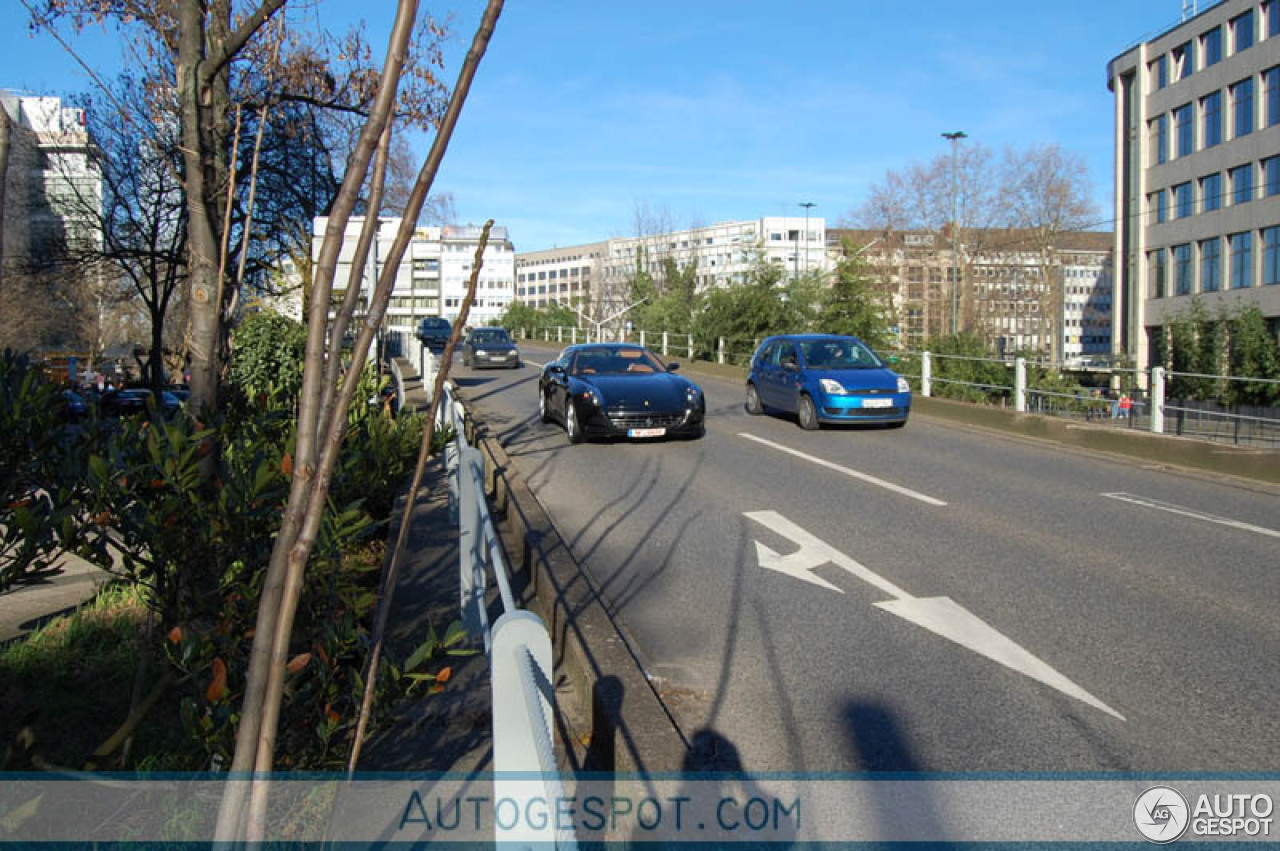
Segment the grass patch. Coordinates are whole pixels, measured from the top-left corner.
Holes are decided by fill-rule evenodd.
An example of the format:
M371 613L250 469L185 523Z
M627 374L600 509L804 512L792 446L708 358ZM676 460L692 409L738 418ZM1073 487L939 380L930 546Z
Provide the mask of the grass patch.
M110 586L72 614L53 620L29 636L0 647L0 770L25 770L50 765L76 769L83 767L92 753L126 718L136 675L141 639L146 629L147 609L137 589L127 586ZM133 751L136 757L156 762L158 754L181 745L175 694L171 702L162 699L136 733ZM157 657L150 663L148 687L158 679L166 663Z

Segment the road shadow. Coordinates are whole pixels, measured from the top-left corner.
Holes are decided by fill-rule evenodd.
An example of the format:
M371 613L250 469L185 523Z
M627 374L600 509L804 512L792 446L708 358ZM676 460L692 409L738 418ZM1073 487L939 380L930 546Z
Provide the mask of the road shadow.
M894 777L869 778L865 784L876 823L876 836L888 839L922 836L935 838L947 834L936 802L930 799L930 785L919 780L895 775L917 773L923 770L910 746L908 738L893 712L878 703L852 700L843 705L840 715L860 771L893 773ZM954 844L930 840L927 847L934 849L950 849Z

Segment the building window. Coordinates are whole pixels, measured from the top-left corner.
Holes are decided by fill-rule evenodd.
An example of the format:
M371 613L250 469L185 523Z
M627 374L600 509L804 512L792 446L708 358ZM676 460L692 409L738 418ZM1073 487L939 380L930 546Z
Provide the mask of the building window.
M1200 100L1203 117L1203 147L1209 148L1222 142L1222 132L1221 91L1211 93Z
M1280 66L1276 66L1263 72L1265 122L1268 127L1280 124ZM1276 15L1280 15L1279 10Z
M1216 27L1201 35L1201 44L1203 60L1203 67L1207 68L1220 62L1222 58L1222 36L1221 27Z
M1154 202L1156 223L1163 223L1167 221L1168 216L1167 199L1167 195L1166 191L1162 189L1154 193Z
M1239 138L1252 132L1254 128L1254 89L1252 76L1240 81L1230 87L1233 113L1233 138Z
M1252 232L1243 232L1228 236L1230 259L1231 275L1230 284L1232 289L1248 288L1252 286Z
M1149 64L1149 70L1152 88L1157 89L1162 89L1168 86L1168 68L1167 55L1162 55Z
M1262 284L1269 285L1280 284L1280 226L1273 226L1262 230L1262 236L1264 247Z
M1152 297L1158 299L1165 297L1166 281L1166 261L1164 249L1158 249L1148 254L1152 291Z
M1192 104L1187 104L1174 110L1174 118L1176 157L1184 157L1194 152L1194 129Z
M1280 155L1263 160L1261 166L1263 173L1263 194L1268 197L1280 194Z
M1191 181L1182 184L1176 185L1173 189L1175 208L1175 217L1179 219L1189 217L1193 214L1193 194Z
M1189 295L1191 291L1191 247L1189 243L1173 246L1174 266L1175 295Z
M1221 176L1219 172L1200 178L1200 184L1203 212L1209 212L1219 209L1222 204Z
M1221 281L1221 250L1219 237L1215 237L1200 242L1201 268L1201 292L1215 292L1220 289Z
M1151 138L1153 147L1152 158L1159 164L1166 163L1168 147L1167 140L1168 131L1167 114L1163 114L1154 119L1151 125Z
M1232 201L1233 205L1247 203L1253 199L1253 187L1252 164L1248 163L1230 170Z
M1230 21L1230 27L1232 35L1233 53L1238 53L1252 46L1255 41L1255 26L1253 9L1250 9Z
M1265 18L1266 36L1268 38L1274 37L1280 34L1280 0L1264 0L1262 7Z
M1174 65L1175 79L1179 81L1188 78L1194 71L1194 51L1192 42L1187 42L1173 49L1171 53Z

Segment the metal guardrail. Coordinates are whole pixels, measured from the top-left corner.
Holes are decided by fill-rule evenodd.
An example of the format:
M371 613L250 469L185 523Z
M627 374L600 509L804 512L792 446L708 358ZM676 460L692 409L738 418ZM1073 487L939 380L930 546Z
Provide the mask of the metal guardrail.
M548 803L564 798L554 752L552 664L552 641L544 623L536 614L518 608L511 587L507 563L485 496L483 454L467 442L464 405L455 398L454 389L447 382L436 424L453 426L454 438L445 449L450 485L450 514L459 527L461 621L473 640L482 640L491 665L495 801L512 800L523 815L534 802ZM573 828L558 814L537 827L538 819L514 818L509 826L501 819L495 819L495 843L534 843L543 848L577 849ZM495 579L502 607L502 615L490 625L485 596L489 572ZM434 355L422 352L425 386L434 386Z

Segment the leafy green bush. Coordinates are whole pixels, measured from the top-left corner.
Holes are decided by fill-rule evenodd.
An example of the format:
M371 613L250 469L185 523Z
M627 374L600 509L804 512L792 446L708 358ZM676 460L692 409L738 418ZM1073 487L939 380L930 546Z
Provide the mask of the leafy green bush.
M164 673L157 688L166 695L156 706L170 714L179 740L135 749L135 764L192 770L224 764L233 749L238 698L246 676L258 601L290 486L297 429L294 414L302 367L296 327L265 315L246 323L251 331L240 339L238 376L247 383L231 388L239 401L227 418L204 425L184 416L59 426L52 412L54 395L24 360L7 354L0 364L0 418L4 471L5 580L48 563L60 548L70 547L123 581L153 613L155 663ZM294 767L323 768L340 766L360 703L378 575L384 555L378 532L416 458L425 421L412 413L395 419L376 401L382 380L372 370L361 376L329 502L308 568L294 631L287 691L280 724L280 751ZM388 656L378 679L381 698L395 697L428 677L444 647L438 642L409 667ZM117 705L104 716L122 719L128 709ZM47 725L36 737L47 740L57 733ZM123 767L115 750L102 758ZM277 346L270 336L278 331L287 344ZM92 734L101 742L110 729Z
M83 463L87 437L96 427L95 422L71 423L61 419L60 389L47 382L27 357L6 349L0 356L0 593L16 583L49 573L61 550L74 546L79 534L76 518L77 471Z

